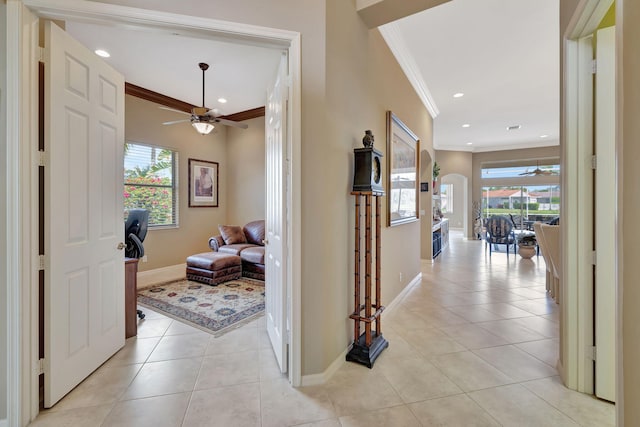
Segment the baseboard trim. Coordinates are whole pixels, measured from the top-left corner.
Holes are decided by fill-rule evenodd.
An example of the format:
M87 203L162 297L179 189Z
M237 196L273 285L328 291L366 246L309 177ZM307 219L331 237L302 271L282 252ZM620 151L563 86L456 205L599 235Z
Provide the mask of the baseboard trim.
M324 372L317 374L303 375L301 381L301 386L312 386L325 384L346 361L346 355L352 349L352 344L350 344L329 366ZM388 313L398 306L399 306L400 302L409 291L413 287L421 282L422 278L422 273L418 273L397 296L393 299L389 305L385 306L385 313Z
M152 285L181 279L186 277L186 264L179 264L155 269L139 272L137 274L137 288L141 289Z
M310 386L321 385L327 382L340 367L345 363L347 353L351 350L351 345L349 345L331 364L324 372L319 374L303 375L301 381L301 386Z
M420 272L414 277L396 297L386 306L385 305L385 310L382 314L388 314L397 308L402 300L408 293L413 287L420 284L422 280L422 273Z

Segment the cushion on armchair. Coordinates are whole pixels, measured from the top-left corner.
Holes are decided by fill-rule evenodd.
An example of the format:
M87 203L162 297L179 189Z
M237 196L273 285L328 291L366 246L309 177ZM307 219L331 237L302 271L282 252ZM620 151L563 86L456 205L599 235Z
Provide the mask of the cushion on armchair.
M262 246L264 245L265 231L265 220L257 220L248 223L244 226L243 230L246 237L248 243Z
M219 225L218 228L221 235L226 245L246 243L247 240L243 231L242 227L238 226L226 225Z
M247 243L241 243L243 244L238 244L224 245L220 247L218 251L222 253L226 253L234 255L240 255L240 253L249 248L255 247L255 245Z

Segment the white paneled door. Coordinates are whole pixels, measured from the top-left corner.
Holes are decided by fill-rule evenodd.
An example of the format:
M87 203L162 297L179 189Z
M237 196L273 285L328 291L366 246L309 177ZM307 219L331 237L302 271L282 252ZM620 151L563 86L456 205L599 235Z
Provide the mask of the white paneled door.
M288 175L286 127L288 89L287 78L287 56L283 54L274 86L268 90L265 123L266 145L265 149L266 165L265 233L266 239L265 250L265 306L266 326L281 372L287 372L288 357L287 347L288 333L287 323L286 260L286 222L287 218L286 199L286 190Z
M596 46L597 69L595 79L595 146L597 165L595 176L595 241L596 255L595 278L595 344L596 348L595 369L595 394L600 398L615 402L616 377L615 360L615 298L617 278L616 273L616 238L617 220L616 175L615 116L615 28L612 27L597 31Z
M121 75L51 22L47 22L45 29L45 147L45 239L45 408L53 405L124 345L124 254L119 244L123 239L123 204L124 80Z

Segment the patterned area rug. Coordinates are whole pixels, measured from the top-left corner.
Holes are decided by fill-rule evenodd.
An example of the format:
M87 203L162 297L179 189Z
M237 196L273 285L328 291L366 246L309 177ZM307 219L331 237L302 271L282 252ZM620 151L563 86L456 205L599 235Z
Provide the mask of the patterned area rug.
M160 284L138 291L138 303L149 308L156 309L173 318L177 318L216 335L220 335L229 330L239 326L263 314L265 305L264 300L265 291L264 282L246 278L224 282L216 287L184 279L177 281Z

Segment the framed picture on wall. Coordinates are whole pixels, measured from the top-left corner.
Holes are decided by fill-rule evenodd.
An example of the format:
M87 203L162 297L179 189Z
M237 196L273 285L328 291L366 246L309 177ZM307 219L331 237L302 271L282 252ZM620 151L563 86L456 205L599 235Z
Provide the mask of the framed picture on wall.
M195 159L189 159L189 176L188 180L189 184L189 207L218 207L218 175L219 163Z
M393 226L415 221L419 219L419 199L420 183L418 179L419 163L419 139L403 122L390 111L387 111L387 168L388 172L387 177L387 226Z

